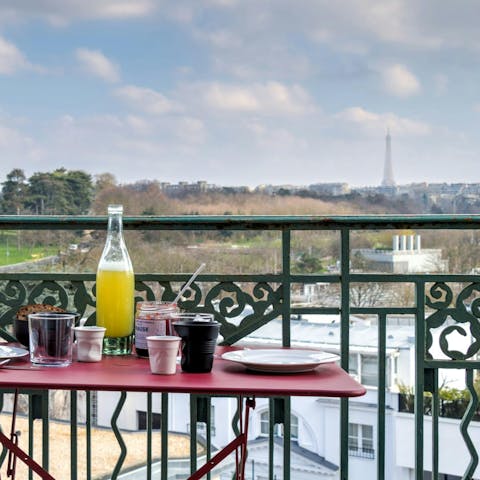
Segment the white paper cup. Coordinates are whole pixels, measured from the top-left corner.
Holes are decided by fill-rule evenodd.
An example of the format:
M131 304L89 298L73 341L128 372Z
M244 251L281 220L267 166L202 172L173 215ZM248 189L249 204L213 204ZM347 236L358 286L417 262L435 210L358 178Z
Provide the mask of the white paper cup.
M102 357L103 340L106 329L105 327L97 326L80 326L74 328L77 342L77 360L83 362L99 362Z
M176 359L179 348L180 338L175 336L148 336L147 339L150 366L152 373L157 374L170 375L176 373Z

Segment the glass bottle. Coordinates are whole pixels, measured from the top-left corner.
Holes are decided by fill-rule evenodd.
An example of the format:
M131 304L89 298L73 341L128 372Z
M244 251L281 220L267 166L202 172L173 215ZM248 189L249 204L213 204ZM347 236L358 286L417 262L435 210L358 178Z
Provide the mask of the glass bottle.
M131 353L133 337L134 321L134 274L130 258L124 240L122 219L123 205L108 205L108 227L106 243L98 265L96 280L96 314L97 324L106 328L103 347L103 353L107 355L123 355Z

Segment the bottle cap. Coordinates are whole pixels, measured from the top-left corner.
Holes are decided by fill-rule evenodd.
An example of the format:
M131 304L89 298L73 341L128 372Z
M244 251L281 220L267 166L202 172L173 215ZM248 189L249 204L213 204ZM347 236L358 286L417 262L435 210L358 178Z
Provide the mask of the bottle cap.
M108 205L108 214L123 214L123 205L115 204L110 204L112 205Z

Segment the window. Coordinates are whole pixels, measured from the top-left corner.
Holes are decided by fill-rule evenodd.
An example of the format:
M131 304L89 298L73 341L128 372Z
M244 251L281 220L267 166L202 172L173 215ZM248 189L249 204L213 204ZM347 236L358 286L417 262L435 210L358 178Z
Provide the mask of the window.
M353 423L349 423L349 434L348 445L349 455L356 456L374 459L373 436L373 426Z
M260 432L262 436L267 436L269 433L269 413L270 412L266 411L261 413L260 418Z
M138 430L147 430L147 413L144 411L137 411L137 418ZM157 413L152 413L152 429L155 430L159 430L161 427L161 414Z
M360 383L371 386L378 386L378 362L377 357L368 355L362 355L361 376Z
M268 436L269 432L269 411L263 411L260 416L260 432L261 436ZM299 421L298 416L292 414L290 426L291 430L291 440L298 440L299 430ZM276 424L274 427L274 436L283 437L283 424Z
M351 353L349 356L349 373L366 386L371 386L378 387L378 360L377 356L357 353ZM392 384L392 378L395 382L398 372L398 363L396 357L386 357L385 380L388 389Z
M354 376L358 378L359 373L358 364L358 353L354 353L349 355L349 373Z
M393 372L395 376L395 378L398 374L398 357L394 356L392 360L393 362Z
M291 425L290 423L291 431L291 439L294 440L298 440L299 428L299 423L298 418L297 416L292 414L291 417Z
M216 436L215 421L215 407L212 403L210 406L210 432L212 436ZM202 422L198 422L197 425L197 434L199 434L205 437L207 436L207 423ZM190 423L188 423L187 426L187 431L189 432L191 431L190 427Z

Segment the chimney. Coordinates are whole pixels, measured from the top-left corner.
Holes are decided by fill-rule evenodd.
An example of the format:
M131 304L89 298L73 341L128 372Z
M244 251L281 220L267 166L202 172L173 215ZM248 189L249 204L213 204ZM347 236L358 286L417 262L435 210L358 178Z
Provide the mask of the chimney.
M414 236L412 235L408 235L407 238L407 250L411 251L413 250L414 242Z
M392 240L392 247L393 251L398 251L399 249L399 235L393 235Z
M416 235L415 238L415 250L420 251L421 249L421 237L420 235Z

